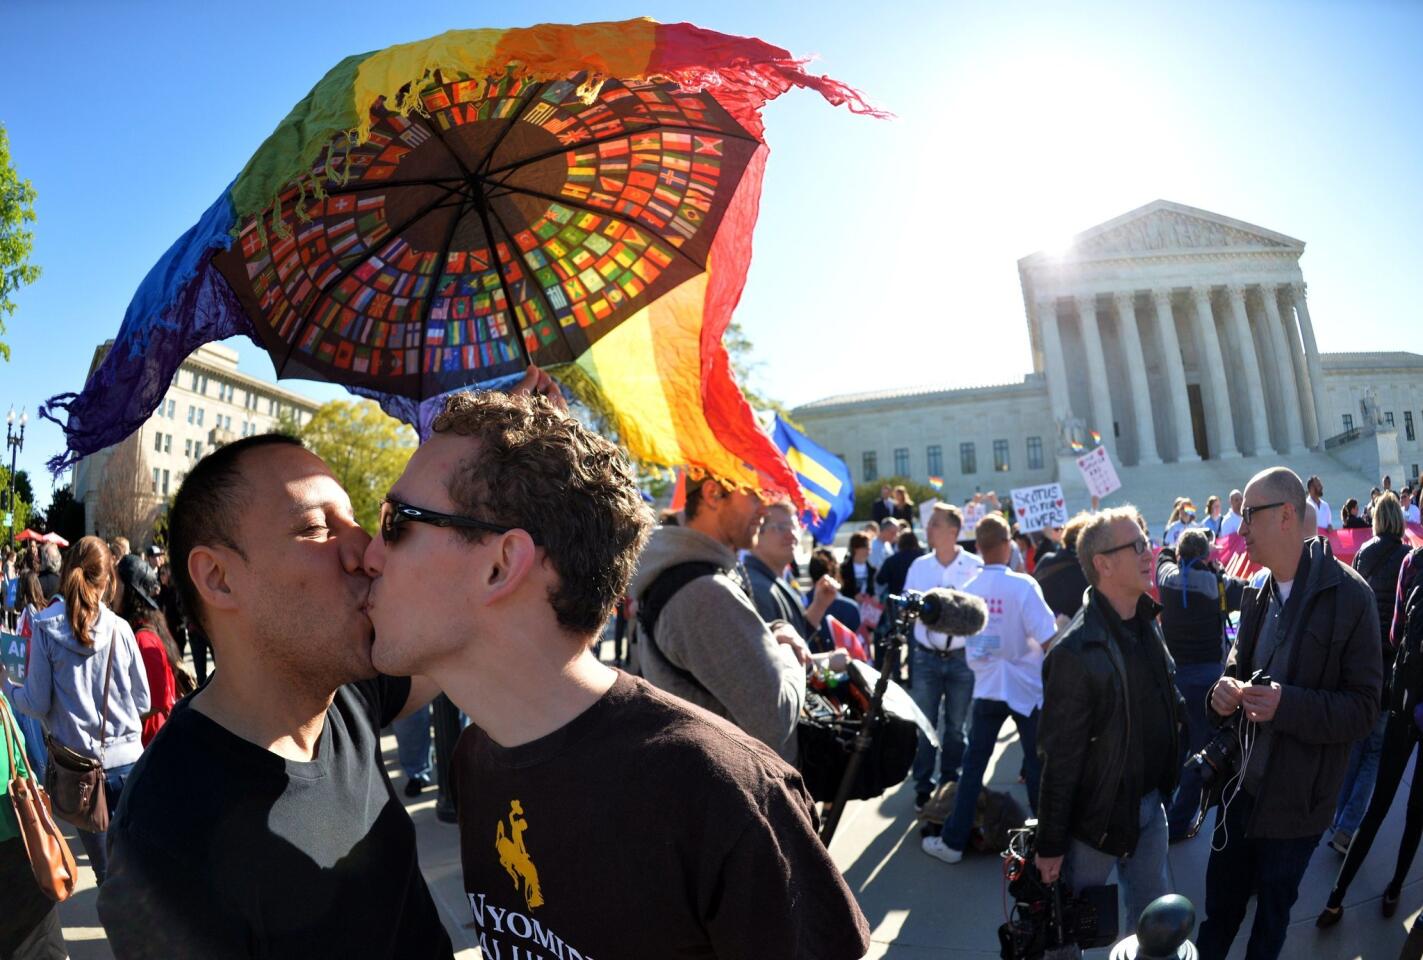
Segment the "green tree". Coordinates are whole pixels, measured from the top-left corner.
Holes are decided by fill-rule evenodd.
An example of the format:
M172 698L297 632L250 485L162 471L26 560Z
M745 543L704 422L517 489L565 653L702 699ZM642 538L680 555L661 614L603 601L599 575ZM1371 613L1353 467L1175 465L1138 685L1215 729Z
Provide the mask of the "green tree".
M84 504L75 499L72 485L67 484L54 490L52 500L46 514L48 531L57 533L72 543L84 535L85 519Z
M29 181L20 179L12 165L8 137L4 126L0 123L0 336L5 332L4 319L16 309L11 295L22 286L32 283L40 277L40 268L28 262L33 246L33 234L23 226L35 219L33 207L36 193ZM10 346L0 340L0 357L8 361L10 357Z
M24 471L17 471L16 476L15 501L13 512L13 528L16 534L26 528L29 522L33 506L31 502L32 494L29 489L29 481ZM6 512L10 510L9 497L10 473L8 467L0 466L0 503ZM2 527L0 531L0 537L9 536L9 527Z
M297 433L305 445L324 460L350 496L356 518L368 531L374 532L378 526L381 501L401 474L416 445L416 435L410 427L386 415L375 402L368 400L353 401L336 400L324 403Z

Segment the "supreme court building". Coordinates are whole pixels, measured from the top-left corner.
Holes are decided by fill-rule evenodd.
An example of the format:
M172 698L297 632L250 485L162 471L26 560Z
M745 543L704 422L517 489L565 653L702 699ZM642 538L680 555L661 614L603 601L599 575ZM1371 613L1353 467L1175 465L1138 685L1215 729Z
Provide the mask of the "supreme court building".
M1423 414L1423 356L1403 352L1319 353L1300 261L1305 243L1275 231L1160 199L1077 235L1065 252L1037 252L1018 261L1034 369L1019 383L988 387L880 391L818 400L792 411L810 435L845 459L858 483L891 476L944 477L946 499L1060 479L1076 507L1087 498L1073 461L1073 442L1090 447L1094 431L1111 452L1125 483L1118 499L1153 509L1177 495L1191 495L1202 507L1204 496L1242 486L1255 470L1278 462L1325 479L1327 497L1365 496L1383 473L1399 479L1417 477L1423 454L1416 427Z

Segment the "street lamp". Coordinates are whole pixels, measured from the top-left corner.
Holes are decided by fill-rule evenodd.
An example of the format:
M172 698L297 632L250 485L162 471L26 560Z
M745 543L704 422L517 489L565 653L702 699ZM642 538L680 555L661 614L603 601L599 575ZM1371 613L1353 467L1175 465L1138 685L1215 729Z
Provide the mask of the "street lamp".
M17 435L14 431L16 416L12 405L6 418L7 426L7 446L11 453L11 466L9 480L8 510L6 515L9 529L9 542L13 544L14 540L14 512L15 482L17 455L23 445L24 431L27 420L27 414L23 406L19 418L19 430Z

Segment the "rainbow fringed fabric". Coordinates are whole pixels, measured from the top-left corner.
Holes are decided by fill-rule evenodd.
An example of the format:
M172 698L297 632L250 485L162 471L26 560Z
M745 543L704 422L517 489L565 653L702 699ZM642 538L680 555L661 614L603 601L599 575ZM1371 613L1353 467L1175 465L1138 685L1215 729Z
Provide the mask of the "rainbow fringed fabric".
M651 462L688 467L734 486L799 494L794 475L741 396L720 341L745 284L766 156L761 108L792 87L806 87L857 112L880 115L849 87L808 73L788 52L760 41L642 19L623 22L457 31L344 59L281 122L219 199L149 272L129 306L113 349L80 393L54 397L41 412L65 427L68 451L50 462L55 471L130 434L151 414L184 356L203 343L244 333L268 348L278 375L333 380L379 400L418 426L438 394L473 384L500 385L537 362L612 423L632 454Z

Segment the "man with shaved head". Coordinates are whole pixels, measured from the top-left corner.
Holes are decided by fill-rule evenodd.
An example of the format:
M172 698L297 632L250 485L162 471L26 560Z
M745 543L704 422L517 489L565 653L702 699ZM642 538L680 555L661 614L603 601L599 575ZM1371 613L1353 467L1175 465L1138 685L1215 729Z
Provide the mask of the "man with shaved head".
M1258 903L1246 957L1250 960L1270 960L1280 955L1301 878L1324 831L1329 827L1352 744L1370 734L1379 709L1382 669L1379 624L1371 589L1351 568L1335 559L1328 541L1308 525L1305 484L1288 468L1278 467L1257 473L1244 490L1240 529L1251 559L1270 573L1245 591L1237 640L1227 659L1224 675L1211 689L1210 704L1217 724L1239 723L1243 774L1227 786L1217 818L1207 875L1205 914L1197 941L1202 960L1224 960L1242 922L1253 891Z

